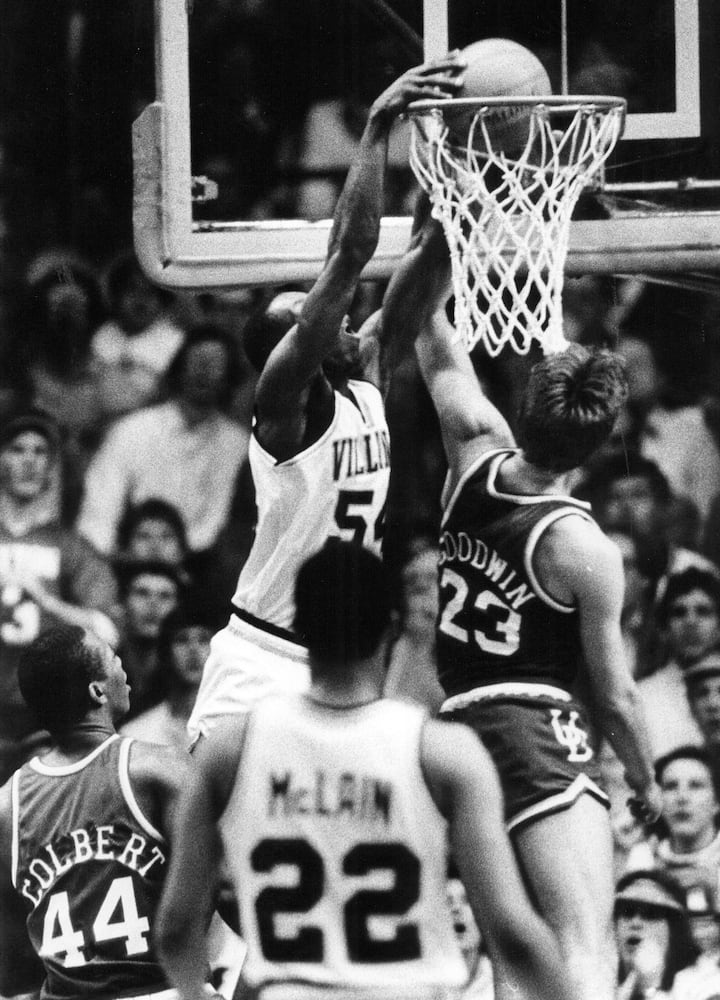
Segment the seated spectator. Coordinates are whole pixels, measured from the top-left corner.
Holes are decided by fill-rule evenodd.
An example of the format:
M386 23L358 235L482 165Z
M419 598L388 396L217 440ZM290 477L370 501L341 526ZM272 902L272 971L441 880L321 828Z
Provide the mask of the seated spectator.
M59 621L83 626L112 644L117 641L117 630L109 616L116 602L116 584L110 567L80 536L60 523L61 462L59 433L56 424L39 410L23 411L0 426L0 784L22 763L40 736L17 688L17 668L21 652L44 628Z
M24 369L30 384L30 400L33 406L51 416L61 429L63 437L63 521L71 524L77 513L85 470L90 457L99 443L104 421L100 390L100 373L90 353L90 340L103 315L100 286L93 272L73 262L45 271L27 286L21 304L17 324L16 364Z
M152 284L142 271L134 254L129 253L114 261L107 274L106 287L110 318L97 329L91 341L91 351L100 371L102 404L105 416L113 418L149 405L158 399L162 379L183 341L184 333L168 314L167 307L170 298L167 292Z
M684 676L689 668L706 654L720 638L720 581L715 574L691 567L683 572L670 576L664 593L657 609L657 619L663 634L667 654L664 665L649 676L639 681L638 690L643 703L650 733L653 755L657 758L684 744L702 744L702 735L691 713L687 697Z
M438 609L437 581L438 549L436 536L420 530L407 543L399 572L399 618L396 637L391 650L385 692L386 696L415 701L426 706L432 712L438 711L445 697L437 676L437 664L435 656L435 625Z
M634 677L638 679L649 673L655 665L650 642L653 617L654 594L657 588L657 582L664 570L665 549L656 544L654 539L618 521L606 531L606 535L618 546L622 555L625 584L621 626L626 659Z
M690 709L702 735L703 745L707 751L715 780L716 792L720 801L720 644L716 644L712 648L685 670L684 677Z
M668 406L663 398L663 381L651 346L641 338L623 335L615 348L626 359L629 393L624 421L621 416L620 429L624 442L631 442L644 457L655 462L666 478L673 493L691 500L703 522L707 515L711 501L720 492L720 455L713 436L706 423L702 407L697 405Z
M708 1000L720 992L720 978L716 970L707 971L696 964L699 952L692 935L682 889L667 872L655 869L629 872L619 880L616 889L614 919L619 961L619 977L618 1000L643 1000L650 997L674 1000Z
M196 696L212 636L220 623L201 608L185 601L166 616L161 625L157 645L157 665L154 697L158 698L157 704L141 713L125 724L120 732L145 740L173 746L180 750L188 750L189 742L187 724Z
M166 562L137 560L117 564L117 573L120 590L120 601L122 628L118 651L131 686L131 701L128 719L133 718L157 703L161 696L158 686L159 662L159 641L164 621L177 606L182 596L181 585L176 568Z
M675 544L674 532L670 526L674 511L674 498L667 479L655 463L636 452L620 449L603 453L590 463L575 493L591 502L594 515L605 531L621 525L655 540L657 545L665 547L664 570L658 584L658 596L662 593L666 576L694 566L720 574L718 568L699 553Z
M169 563L179 568L184 566L188 551L185 525L182 517L177 508L163 500L155 498L150 498L127 509L118 527L116 554L121 559L157 560Z
M714 785L712 766L707 751L700 747L687 746L678 748L656 761L655 774L663 796L662 831L647 838L633 847L627 859L627 870L658 868L668 871L683 889L695 941L703 953L717 957L720 947L718 919L720 875L720 836L717 826L719 807Z
M189 551L196 557L211 550L228 518L238 478L247 457L249 431L226 415L239 367L236 342L217 326L205 325L193 328L168 371L170 398L165 402L123 417L113 426L87 470L84 499L76 527L100 553L109 554L114 550L118 527L127 509L150 498L162 499L176 507L186 526Z

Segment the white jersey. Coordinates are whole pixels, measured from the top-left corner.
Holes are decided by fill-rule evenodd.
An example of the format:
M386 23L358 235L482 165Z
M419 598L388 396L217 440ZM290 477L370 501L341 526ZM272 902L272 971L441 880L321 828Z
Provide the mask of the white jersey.
M256 618L290 631L294 615L293 591L296 575L303 562L333 536L357 541L379 555L382 539L383 518L389 479L390 453L389 435L381 393L369 382L350 380L349 385L353 400L335 391L335 413L331 424L320 438L293 458L279 462L263 449L253 433L249 448L249 460L255 487L258 516L255 540L239 579L232 603Z
M238 901L247 954L242 976L247 985L272 997L284 997L281 983L290 985L293 997L350 992L357 998L397 997L431 998L454 996L467 980L467 971L454 930L447 897L447 827L430 794L421 770L420 741L426 714L420 707L384 699L354 708L334 708L313 702L305 696L269 695L254 707L248 723L242 759L220 828Z

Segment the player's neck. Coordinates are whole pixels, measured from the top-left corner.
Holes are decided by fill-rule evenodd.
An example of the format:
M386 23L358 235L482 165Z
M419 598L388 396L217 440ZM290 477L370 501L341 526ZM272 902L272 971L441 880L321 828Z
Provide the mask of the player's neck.
M53 766L76 762L82 759L116 733L116 731L111 721L105 718L85 719L66 732L55 736L53 747L43 759L48 764Z
M513 456L503 464L500 474L505 485L518 492L538 494L564 494L570 491L571 480L571 472L560 473L549 470L543 469L527 461L520 453Z
M341 708L357 707L376 701L382 697L382 681L375 673L361 670L357 670L350 676L335 677L328 675L314 676L308 694L311 700L320 704Z

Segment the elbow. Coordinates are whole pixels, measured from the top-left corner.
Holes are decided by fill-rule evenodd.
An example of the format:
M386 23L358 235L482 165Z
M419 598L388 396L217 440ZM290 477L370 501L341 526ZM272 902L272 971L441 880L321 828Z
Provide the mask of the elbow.
M191 932L188 915L176 910L163 908L159 913L155 928L155 944L162 959L171 961L176 956L183 953L189 941Z

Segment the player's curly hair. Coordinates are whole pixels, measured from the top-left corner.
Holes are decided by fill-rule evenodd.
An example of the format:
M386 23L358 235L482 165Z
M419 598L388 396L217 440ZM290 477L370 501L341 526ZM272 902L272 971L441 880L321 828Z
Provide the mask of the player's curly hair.
M545 358L532 367L518 417L517 439L527 461L543 469L554 472L564 472L581 466L610 435L628 391L623 358L607 349L592 351L579 344L571 344L565 351Z
M88 686L92 681L104 678L104 668L98 650L86 642L86 631L81 626L60 624L44 631L22 652L18 668L18 681L21 694L42 728L54 735L65 732L81 721L92 706Z
M294 627L297 634L306 644L315 665L336 669L374 654L391 620L390 589L383 565L379 558L360 545L331 538L321 550L307 560L300 569L296 578Z

